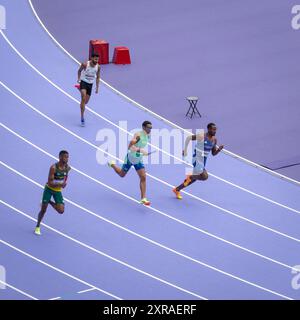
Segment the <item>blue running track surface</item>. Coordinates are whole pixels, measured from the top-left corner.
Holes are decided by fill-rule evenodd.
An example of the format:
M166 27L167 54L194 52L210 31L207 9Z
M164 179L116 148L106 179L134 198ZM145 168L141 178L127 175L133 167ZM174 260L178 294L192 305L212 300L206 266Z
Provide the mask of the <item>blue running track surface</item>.
M99 95L92 95L86 117L87 127L81 128L79 124L79 93L74 87L78 65L54 43L33 14L28 1L3 0L10 21L6 29L0 32L1 73L0 80L0 133L1 141L0 174L2 185L0 200L0 263L6 270L6 290L0 289L0 299L300 299L300 291L293 288L293 267L300 264L300 199L299 186L223 153L208 160L209 179L205 182L195 183L184 191L182 201L175 200L172 187L182 182L185 176L186 164L147 164L147 192L152 207L139 205L139 182L133 168L125 179L121 179L106 165L100 165L96 158L103 153L96 135L103 128L120 135L119 121L127 121L128 131L139 127L143 120L151 120L154 128L172 130L171 126L137 107L101 83ZM63 192L66 204L65 214L59 215L49 208L44 220L41 237L35 236L33 232L43 189L50 165L56 161L57 155L61 149L69 150L71 171L67 188ZM125 154L115 154L108 149L107 160L116 157L123 159Z

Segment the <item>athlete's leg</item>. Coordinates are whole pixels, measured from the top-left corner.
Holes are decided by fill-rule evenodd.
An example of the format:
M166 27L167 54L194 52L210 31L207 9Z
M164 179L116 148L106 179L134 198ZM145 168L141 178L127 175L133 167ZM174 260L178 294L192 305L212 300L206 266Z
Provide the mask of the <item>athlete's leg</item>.
M174 189L178 192L186 187L191 185L192 184L196 181L204 181L208 179L208 174L206 170L204 168L203 171L199 174L195 174L187 176L183 183Z
M195 182L197 179L198 181L198 175L190 175L188 176L187 176L183 183L176 187L175 190L178 192L188 186Z
M108 162L108 165L113 168L116 173L121 177L125 177L128 172L130 169L132 165L132 163L128 160L128 156L126 154L122 168L118 167L115 163L115 161L112 161Z
M49 202L52 196L53 193L46 185L43 192L42 201L41 209L38 215L37 223L36 228L39 228L40 226L40 224L43 219L47 209L48 205ZM40 231L38 230L37 234L40 234Z
M146 173L145 168L141 168L143 169L140 169L136 171L140 179L140 185L141 199L147 198L146 197Z
M49 201L50 205L60 214L63 214L64 212L64 208L65 208L64 204L64 200L62 194L62 192L53 192L53 197L55 202L51 201Z
M38 218L36 227L39 228L40 226L40 224L43 219L47 209L48 205L48 203L42 203L41 209L38 215Z
M208 178L208 174L206 170L204 169L202 173L197 176L197 180L202 181L206 181Z
M52 201L49 202L49 203L59 214L63 214L64 212L64 204L58 204Z
M88 94L86 94L85 103L85 105L87 105L90 99L90 95Z
M114 170L120 177L125 177L127 173L127 171L125 171L121 168L116 165L117 164L111 163L110 165Z
M81 101L80 105L81 113L81 119L84 119L84 115L85 107L87 96L87 91L86 89L82 89L80 90L81 94Z

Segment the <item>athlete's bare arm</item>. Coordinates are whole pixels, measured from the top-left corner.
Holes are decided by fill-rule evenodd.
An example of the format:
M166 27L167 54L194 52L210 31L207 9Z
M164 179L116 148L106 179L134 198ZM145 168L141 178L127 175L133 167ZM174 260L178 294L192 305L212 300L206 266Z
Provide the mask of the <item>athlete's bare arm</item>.
M215 139L215 145L211 151L212 155L215 156L225 147L223 145L217 146L217 139Z
M50 168L48 178L48 183L47 181L48 186L54 188L58 188L62 187L62 184L52 182L54 181L55 167L55 165L52 165Z
M99 90L100 78L100 66L99 64L96 78L96 94L97 94Z
M191 141L195 141L195 140L199 141L203 141L204 139L204 134L202 133L197 134L191 135L186 138L184 149L182 153L185 158L187 155L187 149L190 142Z
M141 149L135 146L135 145L140 139L139 133L136 133L133 138L130 142L128 148L130 150L135 152L139 152L143 154L144 155L148 155L148 152L143 149Z
M86 70L87 64L86 63L82 63L79 68L78 71L78 78L77 82L80 82L81 73L85 68Z
M69 166L67 166L67 175L65 177L64 183L60 186L63 188L65 188L67 184L68 177L69 171L70 173L71 167Z

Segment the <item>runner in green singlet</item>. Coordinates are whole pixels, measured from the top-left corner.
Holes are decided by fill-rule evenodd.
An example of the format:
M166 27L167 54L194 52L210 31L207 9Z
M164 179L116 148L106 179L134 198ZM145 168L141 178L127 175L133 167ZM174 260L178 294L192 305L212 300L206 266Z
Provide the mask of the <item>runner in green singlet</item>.
M152 128L152 125L150 121L144 121L142 125L143 130L135 134L133 138L130 142L128 147L128 151L123 164L122 168L120 168L116 165L114 161L109 161L108 165L113 168L116 173L121 177L124 177L133 165L140 179L140 183L141 199L140 203L146 205L150 205L150 201L146 197L146 174L145 167L143 161L143 156L150 155L144 149L147 145L149 140L149 136Z
M63 150L59 154L59 161L50 167L48 178L48 181L45 186L43 194L41 209L38 215L38 219L37 224L35 230L35 235L41 235L40 228L40 224L46 212L49 203L59 214L64 214L64 201L61 190L66 187L67 183L68 174L71 169L68 163L69 155L67 151ZM53 196L54 202L50 201Z

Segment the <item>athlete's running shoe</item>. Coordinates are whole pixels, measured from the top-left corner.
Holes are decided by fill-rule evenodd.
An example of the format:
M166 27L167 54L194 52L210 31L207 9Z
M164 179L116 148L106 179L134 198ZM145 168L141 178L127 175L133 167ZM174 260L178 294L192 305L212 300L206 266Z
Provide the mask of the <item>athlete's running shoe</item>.
M140 203L144 205L149 206L151 204L149 200L146 198L142 198L144 199L141 199Z
M107 163L109 167L112 167L113 164L114 166L115 162L116 161L112 160Z
M173 191L175 194L177 199L181 200L182 198L180 191L177 191L176 187L175 189L174 187Z
M82 117L81 122L81 126L84 127L85 125L85 121Z
M41 234L40 227L36 227L34 232L35 234L40 236Z

